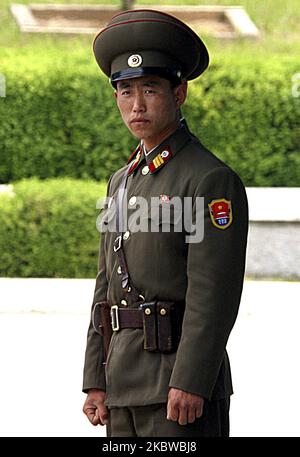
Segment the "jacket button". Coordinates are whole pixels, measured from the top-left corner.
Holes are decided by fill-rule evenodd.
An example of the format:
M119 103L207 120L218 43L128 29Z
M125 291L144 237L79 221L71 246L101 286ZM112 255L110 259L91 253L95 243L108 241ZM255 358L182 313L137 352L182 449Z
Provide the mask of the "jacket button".
M130 231L126 231L123 236L123 239L126 240L130 237Z
M144 166L142 169L142 173L143 175L147 175L149 172L149 167L148 166Z
M151 313L151 309L150 308L146 308L144 311L144 312L146 315L150 315Z
M119 275L123 273L122 272L121 266L118 266L117 271L117 272Z
M160 313L162 316L166 315L166 309L162 308L160 311Z
M125 300L121 300L121 305L124 305L122 306L127 307L128 305L127 301Z
M135 205L137 199L136 196L132 196L129 200L129 205L131 206Z

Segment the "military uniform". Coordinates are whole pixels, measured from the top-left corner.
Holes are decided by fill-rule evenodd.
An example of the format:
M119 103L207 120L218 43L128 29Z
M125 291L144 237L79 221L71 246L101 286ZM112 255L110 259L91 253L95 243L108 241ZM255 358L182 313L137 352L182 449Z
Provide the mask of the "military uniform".
M176 131L146 155L141 144L129 159L130 167L125 166L112 175L108 185L108 195L115 200L126 168L128 173L127 188L128 220L135 209L137 197L143 197L148 203L147 209L140 212L140 219L154 223L156 230L145 232L131 230L130 223L122 235L122 244L132 283L144 298L144 302L173 301L184 307L182 331L178 349L172 353L150 352L144 349L144 333L142 328L125 328L113 333L105 366L102 337L95 330L91 321L88 333L85 363L83 389L86 393L91 387L106 390L107 395L106 402L116 425L112 436L130 436L129 426L136 414L144 418L156 414L152 427L131 432L146 436L208 436L228 434L227 421L229 397L232 393L232 386L229 361L226 351L226 343L237 315L243 282L248 223L248 206L244 187L238 176L225 164L203 146L182 122ZM122 274L118 257L114 251L116 236L114 232L107 231L101 235L99 266L93 304L107 300L111 306L116 305L121 309L137 309L140 303L122 286ZM170 232L163 232L163 212L157 212L154 221L150 205L154 196L161 207L169 207L175 195L183 201L188 196L192 204L192 220L196 217L195 197L204 197L204 240L196 243L186 243L186 231L177 231L172 228L184 216L171 208L171 228ZM164 413L170 386L202 396L206 399L203 417L185 427L170 421L165 421L166 426L157 426ZM217 431L214 425L205 429L206 418L215 415L214 424L223 422ZM209 61L204 52L204 59L200 72L204 71ZM119 61L121 66L129 60L127 56ZM121 73L116 66L114 75ZM139 53L144 57L139 43ZM122 432L122 424L127 424Z

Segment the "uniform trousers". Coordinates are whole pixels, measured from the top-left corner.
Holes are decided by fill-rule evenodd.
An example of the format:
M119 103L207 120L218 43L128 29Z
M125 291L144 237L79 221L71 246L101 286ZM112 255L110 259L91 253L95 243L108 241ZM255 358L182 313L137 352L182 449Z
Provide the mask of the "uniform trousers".
M176 422L167 419L167 405L163 403L144 406L130 407L114 407L109 409L109 424L107 427L107 436L110 437L229 437L229 416L230 396L224 399L213 401L205 401L203 411L203 415L190 424L184 425L180 425Z

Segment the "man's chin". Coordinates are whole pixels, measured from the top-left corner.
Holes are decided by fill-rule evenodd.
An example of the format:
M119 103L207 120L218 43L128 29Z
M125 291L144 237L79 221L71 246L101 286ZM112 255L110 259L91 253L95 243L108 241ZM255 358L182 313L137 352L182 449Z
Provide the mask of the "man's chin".
M141 128L135 128L129 127L129 130L132 134L134 136L138 139L141 140L149 136L149 133L147 134L146 130Z

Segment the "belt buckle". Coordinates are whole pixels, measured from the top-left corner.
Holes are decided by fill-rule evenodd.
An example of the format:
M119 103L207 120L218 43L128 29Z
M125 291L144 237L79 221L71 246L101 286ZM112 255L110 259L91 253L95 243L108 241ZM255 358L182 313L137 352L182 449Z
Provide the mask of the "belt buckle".
M114 248L113 246L114 252L117 252L121 247L122 236L120 235L115 239L114 244Z
M112 306L111 307L111 320L112 330L116 332L117 331L119 331L120 327L119 322L119 318L118 305L114 305Z

